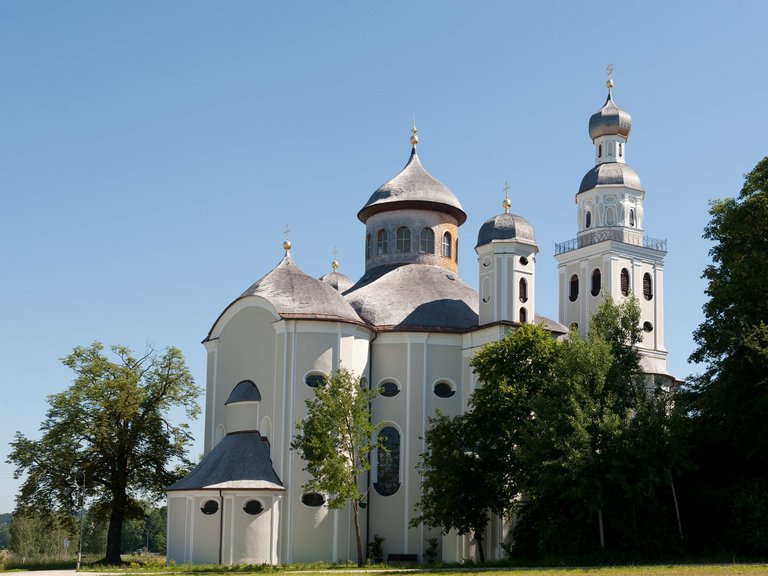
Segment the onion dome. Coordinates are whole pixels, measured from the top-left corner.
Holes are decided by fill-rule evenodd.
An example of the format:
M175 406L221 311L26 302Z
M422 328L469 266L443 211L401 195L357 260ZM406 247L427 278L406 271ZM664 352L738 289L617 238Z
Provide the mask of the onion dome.
M362 318L380 330L422 330L452 332L462 332L478 325L478 296L476 291L467 285L456 275L439 266L420 264L395 265L378 266L366 273L344 296Z
M605 186L621 186L639 191L643 191L639 176L632 168L625 164L614 162L610 162L596 165L584 176L580 184L579 193L598 187Z
M628 138L631 128L631 115L617 106L613 100L611 90L613 83L609 78L607 85L608 87L608 96L606 101L602 108L590 117L589 124L589 132L590 136L593 141L600 136L613 135L619 135Z
M371 196L368 201L358 214L358 218L364 223L374 214L387 211L405 209L429 209L445 212L455 217L459 226L466 221L467 216L455 194L444 184L433 177L425 170L416 151L417 138L415 132L411 138L412 148L411 156L401 172L378 188Z
M478 235L477 247L488 244L496 240L514 240L518 242L531 245L536 246L536 243L532 226L526 219L519 215L504 212L489 219L481 226Z
M261 401L261 395L255 383L250 380L244 380L237 384L230 394L225 404L226 405L244 402L252 402Z
M344 292L353 285L352 279L343 274L338 272L339 262L334 258L331 265L332 271L320 277L319 280L329 285L339 292Z

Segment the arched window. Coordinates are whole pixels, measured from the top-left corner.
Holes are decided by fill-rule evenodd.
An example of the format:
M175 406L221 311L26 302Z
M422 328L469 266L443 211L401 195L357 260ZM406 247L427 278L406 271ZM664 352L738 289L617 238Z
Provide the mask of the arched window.
M599 268L594 268L591 279L591 294L594 298L599 295L601 288L601 272Z
M519 313L519 321L522 325L523 324L527 323L527 311L525 307L521 307Z
M410 230L406 227L399 227L396 233L396 251L399 253L406 253L411 252L411 235Z
M528 301L527 286L527 282L525 278L520 278L519 283L519 297L520 301L524 303Z
M586 212L585 221L585 226L586 228L590 228L591 224L591 212L589 211Z
M653 297L653 289L652 278L649 273L645 273L643 277L643 295L646 300L651 300Z
M368 235L366 235L365 256L366 260L371 258L371 237L369 233Z
M601 158L602 156L602 144L599 144L598 147L598 157Z
M618 154L620 158L621 157L623 156L623 144L621 143L619 143L619 150Z
M574 274L570 277L569 295L569 299L572 303L578 298L579 290L579 281L578 276Z
M455 242L455 253L454 251L455 256L455 260L458 264L459 248L459 242L458 237Z
M451 256L451 248L452 240L450 232L445 232L442 237L442 256L450 258Z
M395 494L399 488L400 442L400 434L394 427L388 426L381 429L378 436L379 440L379 448L377 451L377 480L374 484L376 491L383 496L389 496Z
M385 254L388 252L387 231L382 229L378 231L377 236L377 241L376 254L379 255Z
M620 288L622 296L629 296L629 289L630 281L629 272L627 268L622 268L620 275Z
M629 226L634 228L635 224L635 213L634 209L630 209L629 212Z
M434 254L434 231L430 228L423 228L420 233L420 237L419 252L425 253Z

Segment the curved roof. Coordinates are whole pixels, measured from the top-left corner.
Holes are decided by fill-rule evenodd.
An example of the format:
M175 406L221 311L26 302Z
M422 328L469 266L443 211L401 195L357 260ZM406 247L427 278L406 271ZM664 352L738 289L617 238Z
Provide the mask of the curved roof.
M227 434L187 476L165 489L169 491L186 490L213 489L284 490L283 484L273 468L267 439L262 437L257 430Z
M628 139L632 123L630 114L617 106L613 101L610 89L608 97L602 108L591 116L589 122L589 133L592 140L604 135L620 135Z
M332 320L359 323L363 322L340 293L328 284L307 275L301 271L288 253L279 264L270 272L247 289L240 297L255 296L263 297L271 303L282 318L302 318Z
M341 273L334 271L327 273L319 278L320 281L326 283L339 292L343 292L350 288L353 284L353 281L347 276Z
M367 273L343 295L361 317L378 329L391 330L404 329L442 331L463 331L478 325L478 293L466 284L455 274L439 266L422 264L378 266Z
M250 380L244 380L237 384L230 394L224 405L243 402L261 401L260 393L255 383Z
M583 178L579 189L579 193L601 186L622 186L636 190L643 191L639 176L633 169L624 163L614 162L599 163L589 171Z
M376 213L390 210L408 208L428 208L449 213L455 217L460 225L466 221L467 216L454 193L445 185L430 175L423 167L414 146L409 160L401 172L378 188L371 196L368 201L358 214L358 218L365 223L370 216Z
M495 240L515 240L519 242L536 246L535 236L531 224L524 218L518 215L504 212L489 219L481 226L478 234L477 247L487 244Z

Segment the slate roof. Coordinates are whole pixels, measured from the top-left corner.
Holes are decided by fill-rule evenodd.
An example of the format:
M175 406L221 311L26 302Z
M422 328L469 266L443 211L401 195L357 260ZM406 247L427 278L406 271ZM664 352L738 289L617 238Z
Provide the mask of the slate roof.
M589 124L589 133L592 140L604 135L621 135L628 139L631 128L632 122L630 114L616 105L609 90L608 98L602 108L590 117Z
M532 226L526 219L519 215L508 213L502 213L487 220L481 227L478 234L478 239L476 247L488 244L494 240L516 240L519 242L536 246L536 243Z
M622 186L640 191L643 191L639 176L633 169L624 163L615 162L599 163L589 171L583 178L580 185L579 193L601 186Z
M229 433L218 443L186 477L165 489L168 491L213 489L284 490L283 485L273 468L269 453L269 443L256 431Z
M409 160L401 172L378 188L371 196L368 201L358 214L358 218L365 223L370 216L376 213L390 210L412 208L424 208L438 210L449 213L455 217L460 225L466 221L467 216L455 194L444 184L433 177L424 169L414 147Z
M332 286L302 272L288 253L274 269L247 289L240 297L261 296L271 303L282 318L322 319L361 323L363 322L354 310Z
M478 296L476 291L464 283L456 274L438 266L422 264L403 264L377 267L367 272L344 296L360 317L381 330L394 329L408 329L442 331L463 331L478 325Z
M347 276L341 273L334 271L332 271L320 277L319 280L329 285L339 292L343 292L350 288L353 284L353 281Z

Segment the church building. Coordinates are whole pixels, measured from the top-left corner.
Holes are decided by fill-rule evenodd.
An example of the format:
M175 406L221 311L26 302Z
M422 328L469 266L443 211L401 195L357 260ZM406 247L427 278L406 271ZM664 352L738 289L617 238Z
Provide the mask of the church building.
M417 465L429 419L438 409L446 415L461 415L478 383L468 363L482 345L498 340L523 323L540 323L556 338L565 337L570 326L585 333L591 315L607 293L618 301L634 292L641 301L644 338L641 347L644 370L653 377L667 378L664 342L663 263L667 243L644 236L643 189L637 174L625 163L632 118L614 103L610 79L606 103L590 118L589 133L595 148L595 165L582 180L577 195L577 238L555 246L560 288L559 321L537 314L535 292L538 248L532 226L524 217L509 212L510 200L504 199L502 212L487 219L470 241L476 240L478 293L458 276L459 230L467 217L456 194L424 169L417 152L418 138L414 127L409 160L400 172L374 192L356 215L365 226L365 273L356 283L340 273L334 260L333 271L318 279L304 273L290 255L290 242L285 240L283 260L223 309L204 340L207 356L204 459L185 478L168 488L168 560L178 563L267 564L321 561L342 562L357 560L351 508L329 510L323 494L302 492L307 477L302 460L289 446L315 388L342 365L382 392L372 405L373 421L384 423L378 434L388 450L385 455L372 454L372 469L361 488L369 488L361 521L364 541L383 537L383 555L423 562L429 538L438 538L438 557L447 562L474 557L476 550L470 536L442 535L438 529L408 527L421 493ZM509 541L509 526L503 519L494 519L486 532L486 558L502 558L501 543Z

